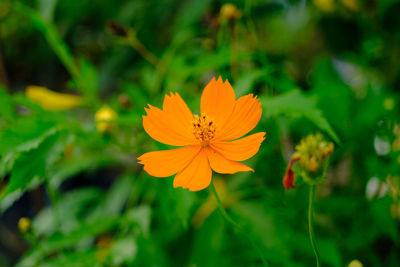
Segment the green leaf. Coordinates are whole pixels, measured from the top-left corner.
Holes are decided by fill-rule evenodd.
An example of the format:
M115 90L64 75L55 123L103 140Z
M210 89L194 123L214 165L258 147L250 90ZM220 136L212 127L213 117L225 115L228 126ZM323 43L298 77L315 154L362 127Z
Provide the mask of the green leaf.
M265 71L261 70L257 71L254 71L246 73L239 78L236 82L233 87L235 90L236 95L240 96L246 94L250 93L252 91L252 87L258 78L262 76Z
M42 143L44 139L56 133L57 129L52 122L41 121L37 121L29 117L27 118L23 118L17 121L10 127L7 130L0 134L0 154L4 157L11 153L25 152L38 147Z
M116 242L113 246L111 251L111 255L112 261L116 266L121 266L124 264L122 263L127 263L131 262L135 259L137 252L138 248L136 242L136 241L133 235L131 235L117 241Z
M16 266L22 267L23 266L36 266L40 262L48 255L57 251L74 246L76 243L85 238L92 238L111 229L118 223L118 218L105 218L99 221L95 221L90 223L81 223L79 228L72 232L66 235L59 232L55 233L47 239L42 241L28 253L25 256Z
M0 199L2 199L10 193L19 190L25 190L34 178L40 178L44 177L48 165L53 157L52 152L55 147L55 145L59 139L59 134L52 134L54 135L47 136L36 149L30 150L25 152L21 152L14 162L14 165L11 171L11 176L9 181L5 189L1 194Z
M182 2L183 4L177 15L176 26L179 29L184 29L188 26L200 20L201 17L206 9L210 4L211 0L189 0L191 1L186 1Z
M104 204L101 207L102 212L108 215L118 215L122 210L124 205L129 197L133 187L132 177L127 176L118 179L112 186L104 200Z
M99 249L85 249L87 250L70 252L63 254L59 254L41 263L40 265L28 264L25 266L53 267L65 266L84 267L90 266L95 267L99 267L104 266L99 261Z
M89 96L91 100L95 99L96 97L96 93L99 89L99 76L97 70L94 65L92 65L89 61L85 59L81 59L79 64L81 76L85 78L78 80L78 89L82 90L85 94Z
M263 97L261 100L262 105L267 115L274 116L284 115L295 118L300 117L304 117L310 121L321 130L326 132L335 142L339 144L340 140L332 128L329 123L323 115L321 110L317 108L315 100L297 90L294 90L276 97L270 98Z
M0 175L4 175L11 170L14 164L15 160L21 152L26 152L36 148L48 137L55 134L58 130L58 128L54 126L54 122L41 121L35 120L30 117L26 118L23 118L16 121L8 128L4 131L0 133L0 154L1 158L0 163Z
M141 205L133 209L128 210L126 213L126 219L129 224L133 223L138 225L141 231L144 236L148 236L150 232L151 211L150 207L145 205Z
M88 208L99 202L103 195L99 189L88 187L90 188L82 188L71 191L63 195L62 199L60 199L56 207L49 206L44 209L37 215L33 221L33 226L35 230L35 234L41 236L49 236L58 230L64 233L69 233L79 228L81 223L90 215L93 209ZM57 216L60 216L59 220L62 221L61 230L58 224L55 213L55 208L60 211Z
M8 121L14 119L15 117L15 112L11 97L10 96L7 92L5 88L0 84L0 119L4 119Z

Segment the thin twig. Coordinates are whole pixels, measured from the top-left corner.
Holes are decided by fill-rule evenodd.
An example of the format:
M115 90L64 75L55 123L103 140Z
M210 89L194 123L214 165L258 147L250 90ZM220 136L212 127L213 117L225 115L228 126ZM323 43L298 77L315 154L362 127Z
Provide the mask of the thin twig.
M309 198L308 217L308 221L309 235L311 243L316 259L317 267L321 266L320 265L320 261L319 254L316 244L314 236L313 221L313 205L315 193L316 186L314 185L310 185L309 194Z

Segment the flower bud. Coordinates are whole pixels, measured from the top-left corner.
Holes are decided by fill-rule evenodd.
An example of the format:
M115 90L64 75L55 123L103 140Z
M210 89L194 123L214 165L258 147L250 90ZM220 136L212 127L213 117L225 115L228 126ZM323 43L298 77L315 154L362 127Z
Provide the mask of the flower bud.
M296 146L296 151L292 157L285 174L283 181L285 189L294 188L295 174L301 176L305 182L312 184L321 183L325 178L325 172L329 158L333 151L334 147L333 143L325 141L320 133L315 135L310 135L302 139L299 145ZM298 164L294 165L298 160Z
M241 16L241 12L235 5L230 3L225 3L221 8L220 12L220 16L222 19L229 20L235 20L240 18Z
M313 2L321 11L326 12L331 12L335 9L335 5L334 0L313 0Z
M26 217L22 217L18 222L18 228L20 231L20 232L24 233L28 232L31 228L31 221L30 219Z
M122 37L127 37L129 34L129 29L122 25L117 22L113 21L107 21L106 28L113 34Z
M96 125L98 132L103 133L111 131L111 130L114 126L113 120L117 118L117 114L114 110L107 106L104 106L96 112L95 117Z
M356 260L352 260L348 265L348 267L363 267L363 265L360 261L355 259Z
M301 158L297 157L292 157L291 161L290 161L285 173L284 179L283 180L283 184L285 188L285 189L296 188L295 184L294 186L295 178L294 173L292 169L293 164Z

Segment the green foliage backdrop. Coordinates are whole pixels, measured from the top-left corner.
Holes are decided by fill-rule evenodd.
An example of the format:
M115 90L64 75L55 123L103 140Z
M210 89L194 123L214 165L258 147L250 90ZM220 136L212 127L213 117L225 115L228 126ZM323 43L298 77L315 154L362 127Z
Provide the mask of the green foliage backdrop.
M252 92L259 96L263 109L262 119L255 130L268 132L258 154L246 162L255 172L213 176L223 204L228 212L257 243L270 266L314 266L315 258L308 238L307 219L307 186L285 191L281 182L290 157L301 138L311 133L321 132L335 144L325 183L319 186L316 194L314 228L323 266L345 266L356 258L366 266L399 266L400 170L399 88L400 84L400 3L394 0L320 0L308 1L286 0L253 0L233 2L204 0L173 1L159 0L0 0L0 266L260 266L262 262L248 240L224 220L209 189L196 192L172 188L173 177L160 179L149 176L136 161L145 152L170 148L151 139L143 130L141 117L147 104L161 107L164 95L172 91L179 92L194 113L198 114L201 91L211 78L220 75L231 82L238 97ZM46 87L51 91L82 96L80 103L55 112L44 105L65 105L66 95L52 97L45 93L36 98L30 96L26 87L32 85ZM113 122L105 122L103 131L94 117L104 105L114 110ZM31 218L32 224L26 232L18 222L23 217Z

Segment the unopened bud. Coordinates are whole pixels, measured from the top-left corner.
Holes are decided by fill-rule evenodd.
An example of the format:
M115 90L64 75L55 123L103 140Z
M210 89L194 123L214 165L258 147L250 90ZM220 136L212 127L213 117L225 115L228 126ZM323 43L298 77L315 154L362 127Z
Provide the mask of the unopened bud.
M130 99L128 95L125 93L121 94L120 94L118 98L118 101L121 106L125 108L130 108L132 104Z
M96 112L95 117L96 125L98 132L103 133L108 132L113 128L114 124L112 121L117 118L117 114L114 110L107 106L104 106Z
M20 232L25 233L29 231L31 227L31 221L30 219L26 217L22 217L18 222L18 227L20 231Z
M233 4L229 3L225 3L221 8L220 13L221 18L228 20L233 20L238 19L241 17L241 13L239 9Z
M127 37L129 34L129 29L122 25L117 22L113 21L107 21L106 28L112 33L118 36L123 37Z
M352 260L348 265L348 267L363 267L363 264L358 260Z

